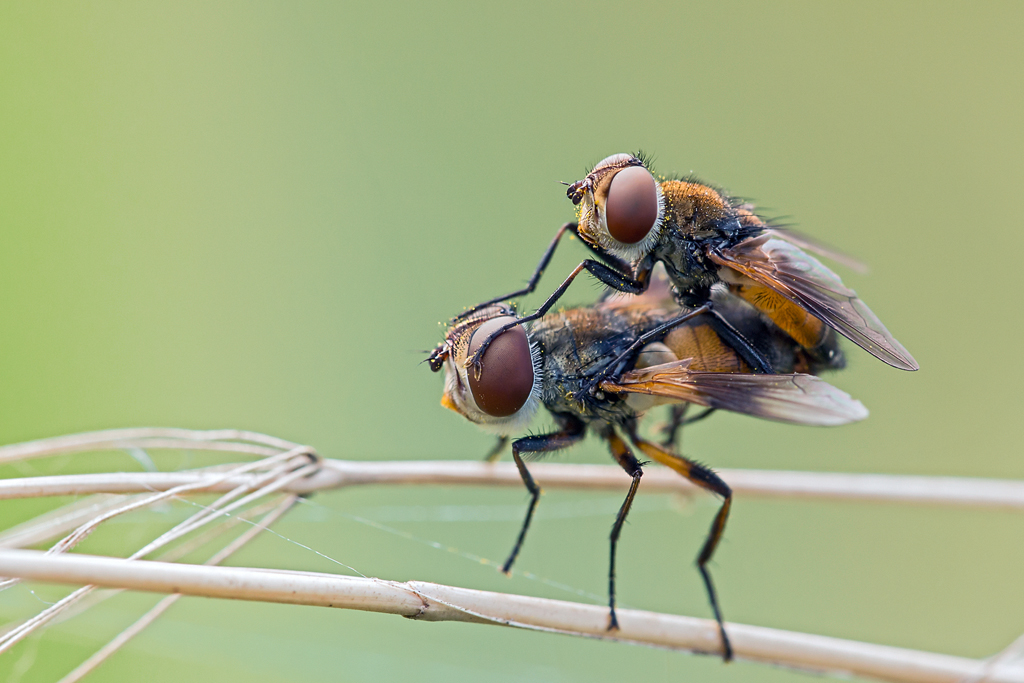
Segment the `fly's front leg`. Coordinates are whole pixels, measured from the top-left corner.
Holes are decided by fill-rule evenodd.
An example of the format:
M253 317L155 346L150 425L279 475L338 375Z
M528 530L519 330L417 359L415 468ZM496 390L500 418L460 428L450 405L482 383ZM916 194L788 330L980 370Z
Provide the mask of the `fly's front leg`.
M702 577L715 618L718 624L723 646L723 660L728 661L733 658L733 650L725 629L716 591L710 574L706 566L711 559L722 537L731 507L732 495L730 487L710 468L670 452L654 443L642 439L636 434L635 427L631 427L629 436L632 442L646 455L656 461L674 470L696 485L723 497L723 502L713 521L707 537L697 559L697 567Z
M495 444L484 458L485 462L491 463L495 462L499 459L504 448L508 444L509 436L503 435L498 437Z
M482 308L511 299L528 294L533 292L549 263L563 235L568 231L576 234L577 222L570 222L562 225L549 245L535 271L525 287L509 294L489 300L474 306L452 319L452 322L457 322L466 318Z
M579 442L585 434L585 425L577 419L567 416L556 416L563 428L559 431L544 435L525 437L512 442L512 452L515 463L522 479L531 496L530 503L522 527L512 550L501 571L508 575L520 551L540 497L541 489L534 481L521 455L523 453L540 453L564 449Z
M606 285L626 293L639 294L646 290L649 283L650 270L635 278L628 274L616 271L604 264L588 259L579 264L563 282L533 314L518 319L500 327L489 335L466 362L466 367L473 367L479 374L483 354L495 338L512 327L535 320L543 316L566 291L577 275L586 270Z

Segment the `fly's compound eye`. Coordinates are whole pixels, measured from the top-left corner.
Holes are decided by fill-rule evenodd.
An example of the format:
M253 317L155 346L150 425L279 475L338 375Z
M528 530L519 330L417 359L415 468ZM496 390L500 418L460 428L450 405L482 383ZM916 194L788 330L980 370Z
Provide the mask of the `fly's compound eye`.
M594 166L594 170L601 169L618 165L631 165L640 163L636 158L629 154L623 153L619 153L608 156Z
M635 244L643 240L654 226L658 216L658 199L655 179L646 168L639 166L631 166L620 171L611 179L606 204L606 217L608 229L612 237L620 243Z
M534 382L534 371L528 337L522 326L517 326L504 331L490 343L481 360L482 368L478 373L471 367L467 373L470 387L477 406L485 413L493 417L506 417L512 415L525 405L531 394ZM490 334L504 325L516 320L512 317L503 316L491 319L481 325L472 335L467 356L472 357L476 350Z

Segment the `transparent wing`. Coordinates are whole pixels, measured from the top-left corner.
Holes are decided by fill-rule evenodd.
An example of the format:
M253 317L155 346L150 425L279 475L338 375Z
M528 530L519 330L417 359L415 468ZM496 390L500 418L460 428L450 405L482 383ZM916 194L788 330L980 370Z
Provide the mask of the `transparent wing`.
M630 371L616 378L603 381L599 387L609 393L636 393L663 397L788 423L815 426L835 426L863 420L869 413L861 402L815 376L804 374L770 375L722 372L690 371L691 360L687 359Z
M861 274L866 274L870 270L868 265L862 261L831 246L790 228L773 227L765 232L786 241L787 241L804 250L829 259Z
M830 270L798 247L766 233L744 241L731 248L710 252L710 257L715 263L730 268L775 291L797 304L882 361L903 370L917 370L919 366L912 356L889 332L873 312Z

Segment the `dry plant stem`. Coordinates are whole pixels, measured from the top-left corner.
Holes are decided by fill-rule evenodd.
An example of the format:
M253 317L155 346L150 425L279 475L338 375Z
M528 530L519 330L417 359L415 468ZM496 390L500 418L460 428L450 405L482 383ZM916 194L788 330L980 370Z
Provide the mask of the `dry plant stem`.
M25 523L9 529L0 535L0 548L12 548L25 547L49 541L78 527L85 522L109 510L124 504L126 496L112 495L98 495L74 502L33 519ZM0 591L18 583L20 579L0 579Z
M737 496L866 500L1024 508L1024 481L896 475L826 473L716 469ZM320 488L361 484L454 484L523 486L515 465L469 461L417 461L361 462L324 459L322 472L302 485ZM620 490L629 483L629 477L619 468L614 466L537 463L530 466L531 473L540 485L547 488L610 489ZM697 489L673 472L663 468L646 469L641 488L647 492L693 492Z
M78 527L83 523L106 511L124 504L126 497L119 495L100 494L72 502L6 530L0 534L0 548L11 548L26 547L47 542Z
M960 682L962 683L984 683L991 680L991 672L1000 666L1008 663L1024 655L1024 635L1021 635L1011 643L1002 651L984 661L983 671L978 674Z
M718 470L737 495L746 497L876 501L973 507L1024 509L1024 481L971 478L746 470ZM521 487L522 483L516 468L511 464L468 461L407 461L363 462L323 459L318 474L293 483L287 490L296 493L308 493L351 486L372 484L508 486ZM209 483L210 472L176 472L160 473L138 472L32 477L0 480L0 500L11 498L160 491L207 482L206 490L223 491L248 481L245 477L226 478L216 485ZM616 466L534 463L530 471L543 488L622 490L630 481L622 470ZM641 488L645 492L666 492L695 493L698 489L674 473L662 468L651 468L646 471Z
M6 632L0 639L0 654L4 653L35 630L47 623L76 604L96 589L96 585L86 585L74 591L33 617ZM209 517L209 513L205 508L162 535L157 541L166 538L168 543L178 536L174 533L197 518ZM232 491L213 504L216 505L225 499L232 497ZM52 555L52 548L43 554Z
M102 523L116 516L148 506L187 491L197 489L196 485L180 486L155 495L137 497L131 502L103 513L78 526L74 531L46 551L49 554L66 552L72 549L88 536ZM218 501L221 505L250 489L250 485L239 485ZM248 464L227 473L229 475L265 466L266 461ZM18 578L0 581L0 590L5 589L18 582ZM270 472L268 476L273 477L288 470L289 465L285 464ZM211 508L194 515L193 520L209 517ZM161 545L170 542L173 538L163 539ZM263 480L258 478L252 480L251 485ZM178 536L185 534L189 529L178 534Z
M314 464L301 467L288 475L281 477L246 497L229 505L224 504L234 499L249 487L243 486L239 487L170 530L148 545L130 556L127 560L135 560L195 529L242 505L274 492L296 478L309 475L319 466ZM33 631L52 620L57 614L73 605L92 591L96 586L89 585L75 591L30 619L5 634L0 640L0 655ZM294 453L305 447L299 447L278 457L294 457ZM280 458L275 457L261 463L253 463L243 467L251 468ZM46 554L53 554L52 547ZM91 524L83 527L95 526Z
M79 543L103 522L116 516L151 505L166 499L186 493L207 488L201 480L195 483L178 486L142 499L108 512L83 525L47 552L65 552ZM272 470L269 476L275 477L294 466L288 461L302 455L302 446L290 451L256 462L242 465L222 474L204 476L207 482L214 484L230 480L232 476L236 476L258 468L279 465L278 470ZM235 490L244 490L258 484L266 475L258 476L250 482L235 485Z
M204 474L207 484L215 485L252 470L283 462L270 472L257 475L236 486L227 496L221 498L220 505L268 481L278 480L267 488L220 512L224 514L250 501L255 497L262 497L300 478L314 473L319 465L309 465L287 476L282 477L287 471L307 461L306 457L312 453L307 447L299 446L287 452L256 462L242 465L219 474ZM67 552L87 537L103 522L117 516L187 492L210 489L200 481L172 488L151 496L139 498L128 504L109 511L90 520L49 549L48 554ZM156 541L163 545L209 521L201 521L215 512L212 507L194 517L192 525L179 530L174 538L162 537ZM18 579L0 580L0 591L17 583ZM144 552L133 554L130 559L146 556L153 548L147 547Z
M166 538L158 539L133 554L129 559L136 559L144 557L154 550L212 521L224 518L235 510L278 491L294 480L307 476L316 471L318 465L310 464L288 473L275 473L266 477L269 483L238 500L227 504L233 498L246 492L252 487L240 486L229 494L232 498L224 496L216 504L208 506L201 512L172 532L165 534Z
M231 442L204 442L170 439L139 439L135 440L96 442L98 443L69 445L59 451L43 452L37 455L19 453L9 459L0 459L0 464L40 457L62 454L124 450L135 448L146 450L192 450L234 452L265 457L282 452L276 448L252 444Z
M300 445L282 439L254 432L239 430L192 430L173 428L128 428L82 433L43 439L0 447L0 463L31 458L91 450L105 450L141 447L157 448L162 446L144 445L146 440L171 440L180 444L171 448L206 450L219 450L217 442L245 442L262 445L275 450L269 454L292 449Z
M1024 482L965 478L859 474L838 474L744 470L724 470L719 472L738 495L906 502L949 505L1024 508ZM297 448L298 444L259 433L237 430L198 431L170 428L136 428L78 434L0 447L0 462L88 450L139 448L185 448L195 450L230 450L263 456ZM445 484L522 486L514 466L476 462L427 461L367 462L324 460L321 473L293 486L290 492L303 493L359 484ZM207 473L183 472L179 473L118 473L0 480L0 499L57 495L82 495L94 493L133 493L167 489L199 482ZM541 485L548 488L620 489L624 482L622 470L613 466L537 464L531 470ZM643 490L694 492L694 488L673 473L653 468L644 478ZM228 490L242 482L226 481L210 490Z
M0 550L0 572L46 582L91 584L155 592L175 592L198 596L348 608L396 614L420 620L488 623L714 654L719 646L717 627L713 621L624 609L619 612L620 632L608 634L606 607L466 589L421 582L399 582L324 574L186 565L74 555L47 556L36 550ZM727 625L738 658L796 668L855 675L903 683L954 683L983 673L991 683L1024 683L1024 666L1003 664L986 671L984 661L738 624Z
M165 597L138 620L71 672L59 681L59 683L75 683L83 678L153 622L183 596L179 592ZM261 520L204 563L208 566L214 566L221 563L279 519L298 501L298 495L290 494Z
M252 518L265 514L282 503L278 500L272 500L229 517L219 524L194 537L159 556L158 560L165 562L174 562L203 546L215 540L239 524L250 522ZM110 598L121 593L123 589L107 589L100 593L94 592L90 595L88 600L83 600L54 618L53 622L61 622L72 618ZM4 631L0 633L1 638L8 631Z

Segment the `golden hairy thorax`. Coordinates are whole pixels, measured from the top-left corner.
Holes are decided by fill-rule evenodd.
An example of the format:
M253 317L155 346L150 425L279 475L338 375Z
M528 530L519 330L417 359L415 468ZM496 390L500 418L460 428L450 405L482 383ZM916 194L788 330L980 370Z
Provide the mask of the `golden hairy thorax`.
M676 226L686 232L688 227L692 230L698 230L707 221L722 219L731 214L731 208L721 194L709 187L701 184L675 180L667 180L659 183L665 202L665 222Z
M748 302L765 315L803 348L812 349L822 342L827 330L825 324L819 319L773 290L758 284L730 284L731 291Z
M724 344L718 335L709 325L683 325L673 330L662 341L678 359L694 359L689 368L697 371L718 372L751 372L750 368L731 347Z

